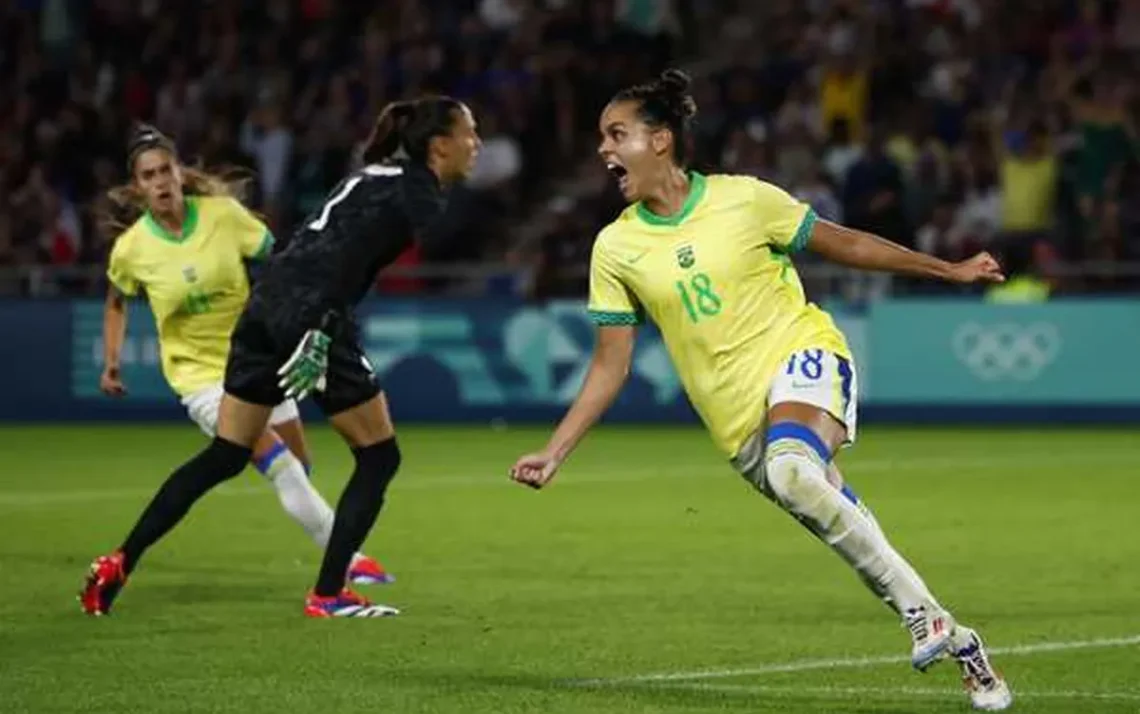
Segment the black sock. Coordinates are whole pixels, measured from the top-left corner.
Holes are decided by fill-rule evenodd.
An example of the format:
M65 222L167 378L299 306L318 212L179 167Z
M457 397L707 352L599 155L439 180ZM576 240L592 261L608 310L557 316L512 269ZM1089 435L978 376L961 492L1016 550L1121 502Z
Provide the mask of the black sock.
M125 555L125 566L128 572L133 570L142 554L176 525L182 519L197 500L215 486L241 473L251 456L251 449L215 437L206 448L175 471L166 481L146 508L120 549Z
M395 475L400 463L400 452L394 437L376 444L353 450L356 463L355 469L337 504L334 523L315 589L316 595L329 596L336 595L344 588L347 571L352 557L361 547L372 527L382 507L387 486Z

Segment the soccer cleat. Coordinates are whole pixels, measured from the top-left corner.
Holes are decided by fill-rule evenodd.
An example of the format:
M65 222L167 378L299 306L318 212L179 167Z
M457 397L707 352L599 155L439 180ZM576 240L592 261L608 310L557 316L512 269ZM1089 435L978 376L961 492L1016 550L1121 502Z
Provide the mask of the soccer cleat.
M109 613L113 601L128 579L124 567L125 559L121 552L116 551L110 555L100 556L91 564L84 588L79 597L83 611L89 615L100 616Z
M310 592L305 601L304 613L306 617L321 618L348 617L380 617L393 616L399 614L399 610L390 606L374 604L365 598L345 587L337 596L320 596Z
M355 584L384 584L393 582L395 578L383 568L381 564L372 557L362 556L351 565L348 572L348 582Z
M951 636L955 627L954 619L945 611L940 608L923 606L906 610L904 614L904 625L909 631L913 640L912 659L912 666L919 671L924 672L945 657L951 646Z
M975 709L989 711L1001 711L1011 706L1013 698L1011 691L1001 674L994 669L989 659L980 636L974 630L960 625L954 633L955 643L962 645L952 649L951 655L958 664L961 671L964 685L970 697L972 705Z

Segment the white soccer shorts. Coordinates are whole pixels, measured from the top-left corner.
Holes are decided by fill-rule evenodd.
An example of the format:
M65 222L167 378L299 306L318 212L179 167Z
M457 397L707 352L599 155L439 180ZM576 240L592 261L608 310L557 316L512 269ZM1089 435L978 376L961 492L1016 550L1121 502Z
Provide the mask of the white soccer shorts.
M767 409L784 402L804 403L824 410L846 426L845 446L853 443L856 435L858 382L855 367L852 361L826 349L810 348L793 352L773 378L769 389ZM764 459L767 424L749 437L731 462L735 469L760 488L765 482Z
M208 436L212 437L216 435L216 429L220 405L224 392L223 384L217 384L202 389L185 396L181 399L181 403L185 406L190 417ZM295 400L286 400L278 405L272 410L269 420L271 426L288 422L299 418L299 411Z
M783 402L805 403L819 408L829 413L846 426L846 444L853 443L856 435L858 382L855 367L852 361L829 350L817 348L794 351L773 378L768 394L768 408Z

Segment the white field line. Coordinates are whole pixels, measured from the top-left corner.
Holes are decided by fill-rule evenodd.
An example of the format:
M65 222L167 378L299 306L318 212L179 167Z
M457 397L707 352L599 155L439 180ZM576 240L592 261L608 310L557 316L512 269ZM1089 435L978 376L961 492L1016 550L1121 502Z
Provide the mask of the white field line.
M653 684L654 688L659 688L732 694L756 694L794 696L806 695L844 699L851 697L893 699L909 697L959 699L964 696L962 689L949 689L902 687L854 687L815 685L731 685L702 682L666 682ZM1039 690L1022 691L1014 689L1014 698L1049 699L1079 699L1133 701L1140 701L1140 692L1120 691Z
M920 457L875 459L859 461L844 470L855 478L865 474L909 469L917 473L936 469L983 470L1022 466L1025 459L1015 454L967 458L941 457ZM58 490L0 491L0 507L23 507L61 503L143 499L153 495L166 473L156 473L153 489L121 488ZM640 466L605 475L578 472L567 474L558 481L558 487L571 487L577 484L595 484L649 481L670 478L706 478L733 477L728 466L677 467L664 464L660 466ZM501 487L508 484L506 473L508 463L505 459L502 473L428 478L416 477L413 465L409 465L393 484L395 490L427 490L472 487ZM1055 465L1067 463L1084 466L1100 461L1119 463L1121 455L1108 452L1092 452L1078 455L1050 455L1050 463ZM231 483L223 486L215 495L242 496L264 493L265 487Z
M628 677L579 680L575 683L581 686L603 686L668 683L821 670L848 669L910 662L909 655L853 658L801 660L782 663L776 663L747 668L658 673ZM992 655L1019 656L1062 651L1140 646L1140 635L1132 635L1127 637L1055 642L1045 642L988 649Z

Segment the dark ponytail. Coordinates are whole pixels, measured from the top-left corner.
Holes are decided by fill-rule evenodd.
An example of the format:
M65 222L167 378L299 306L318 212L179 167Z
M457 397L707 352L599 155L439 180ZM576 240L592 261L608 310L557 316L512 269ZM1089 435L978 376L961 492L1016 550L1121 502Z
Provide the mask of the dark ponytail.
M391 102L381 111L361 154L365 163L384 163L404 159L421 163L426 162L430 141L433 137L448 135L452 130L458 114L463 108L463 104L457 100L446 96L433 96L412 100Z
M678 69L665 69L658 78L650 82L629 87L620 91L613 97L612 101L633 101L639 104L639 118L653 128L668 127L674 135L673 153L675 161L682 166L687 164L691 147L691 126L697 111L697 104L689 92L691 80L688 74Z

